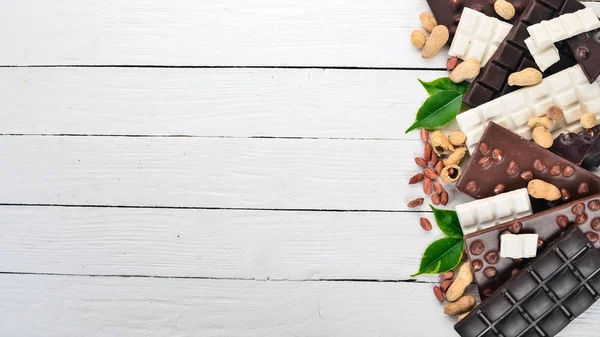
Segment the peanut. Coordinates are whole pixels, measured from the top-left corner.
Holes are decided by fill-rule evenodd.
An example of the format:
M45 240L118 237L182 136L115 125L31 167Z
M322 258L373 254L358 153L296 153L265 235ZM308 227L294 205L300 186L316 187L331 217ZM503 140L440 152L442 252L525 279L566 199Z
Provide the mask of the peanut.
M542 180L536 179L532 179L528 184L527 189L530 196L537 199L544 199L549 201L553 201L557 200L561 198L561 192L557 187Z
M471 310L475 307L476 301L475 297L470 295L460 297L456 302L446 304L444 307L444 313L449 316L456 316L462 314Z
M464 293L467 287L473 280L473 276L471 271L471 267L469 262L464 262L460 267L457 275L453 283L448 289L446 294L446 298L449 302L453 302L459 299Z
M466 80L475 78L479 75L481 67L481 63L478 59L470 58L458 65L456 67L449 75L450 80L455 83L460 83Z
M455 69L458 64L458 57L454 56L448 59L446 65L447 71L451 71Z
M425 33L420 30L416 29L411 32L410 40L412 45L416 48L421 49L425 46L426 42L426 38Z
M418 198L410 200L408 204L406 205L410 208L414 208L422 205L424 201L424 198Z
M449 280L444 280L440 285L441 290L445 293L453 282L452 280L448 279Z
M449 196L448 192L444 190L441 194L440 201L443 206L446 206L448 202L449 198Z
M468 312L466 312L457 316L457 322L458 322L465 318L470 312L469 310Z
M439 160L437 153L434 151L432 154L430 162L431 165L435 167L438 162L438 158Z
M434 151L438 156L452 152L454 149L453 145L451 144L449 140L443 132L439 131L434 131L431 135L431 142L434 148Z
M437 25L432 31L423 48L422 54L422 58L429 59L435 57L446 43L449 39L449 32L447 27L443 25Z
M435 296L440 303L442 303L444 300L444 296L439 286L434 286L433 291Z
M537 127L541 126L547 129L551 129L553 125L553 120L548 117L534 117L529 120L527 124L531 129L535 129Z
M437 161L437 162L434 167L435 172L439 175L444 167L444 165L443 161Z
M552 106L548 109L547 114L547 116L551 119L555 121L559 121L563 119L564 118L564 114L562 109L560 107L556 106Z
M422 229L428 232L432 230L432 225L430 221L426 218L422 217L420 219L420 225Z
M441 184L437 182L434 182L433 184L435 192L438 194L441 194L443 192L443 188Z
M433 169L426 167L423 171L424 175L428 178L434 180L438 177L438 175Z
M459 148L457 148L454 152L445 159L443 160L443 164L446 166L454 165L458 165L463 159L466 155L467 149L463 147Z
M441 172L440 176L443 182L448 183L452 183L456 181L460 177L461 171L460 167L456 165L451 165L443 168Z
M416 174L410 178L409 183L409 185L415 184L422 181L424 179L424 175L422 173L418 173Z
M433 204L434 205L438 206L441 202L441 196L435 193L431 195L431 200Z
M532 136L535 143L544 148L550 148L553 144L553 137L551 133L546 128L542 126L537 126L539 127L534 128L532 132Z
M428 143L425 143L424 151L424 155L423 157L426 161L430 161L432 152L432 148L431 144L427 142Z
M512 74L508 77L508 84L511 86L532 86L538 84L542 81L542 73L538 70L534 68L527 68L523 70Z
M425 167L423 168L427 167L427 162L424 158L420 157L416 157L418 158L415 158L415 162L418 166Z
M432 192L432 182L430 178L425 177L423 181L423 191L426 195L430 195Z
M428 142L429 140L429 132L425 129L421 129L420 132L420 137L423 142Z
M465 144L466 140L466 136L463 132L459 131L454 131L456 132L452 132L448 137L449 140L452 145L457 146L461 146Z
M598 121L596 117L593 113L589 112L583 114L580 120L580 122L581 126L585 129L590 129L594 127L598 124Z
M431 33L436 26L437 26L437 22L435 18L431 12L424 12L420 13L419 18L424 29L429 32Z
M494 5L494 8L497 14L504 19L508 21L515 17L516 11L515 7L510 3L508 1L502 0L497 0Z
M452 279L454 276L454 271L449 271L447 272L446 272L439 274L439 279L443 281L445 280Z

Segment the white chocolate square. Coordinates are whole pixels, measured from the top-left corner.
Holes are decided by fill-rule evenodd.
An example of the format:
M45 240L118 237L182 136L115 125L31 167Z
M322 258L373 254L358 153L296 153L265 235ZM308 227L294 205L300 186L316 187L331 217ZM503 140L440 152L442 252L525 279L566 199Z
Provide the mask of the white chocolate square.
M552 45L557 42L570 38L582 33L600 28L600 20L592 8L586 8L573 13L565 14L551 20L543 21L537 24L529 26L527 29L535 46L540 49L544 49Z
M560 55L558 50L552 43L546 47L538 47L533 41L531 37L524 41L540 70L544 71L554 64L560 60Z
M518 235L512 234L505 234L501 235L500 250L500 256L504 258L510 258L514 259L525 258L531 258L537 256L537 250L538 234L522 234Z

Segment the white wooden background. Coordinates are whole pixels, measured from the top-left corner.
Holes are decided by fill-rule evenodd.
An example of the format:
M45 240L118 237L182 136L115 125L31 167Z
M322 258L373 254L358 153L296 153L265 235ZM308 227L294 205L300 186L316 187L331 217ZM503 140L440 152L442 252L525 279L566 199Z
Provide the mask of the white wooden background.
M406 201L421 194L419 187L407 187L407 179L417 171L412 159L423 147L415 134L404 135L425 95L416 80L445 76L443 56L425 62L408 42L409 31L418 26L417 14L428 8L424 0L140 0L0 1L0 99L0 336L273 336L345 337L352 336L454 336L453 319L445 317L431 290L436 277L411 278L424 248L441 234L436 230L425 234L418 225L419 216L432 217L426 209L407 210ZM571 325L561 336L597 336L600 306L596 306ZM468 199L452 193L452 205Z

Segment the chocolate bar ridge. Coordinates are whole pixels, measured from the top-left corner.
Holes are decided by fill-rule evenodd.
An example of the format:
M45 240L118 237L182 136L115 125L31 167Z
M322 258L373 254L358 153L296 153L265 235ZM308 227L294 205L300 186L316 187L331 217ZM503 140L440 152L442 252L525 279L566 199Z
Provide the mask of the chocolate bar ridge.
M455 325L455 330L463 337L494 336L551 337L559 333L573 320L584 312L600 298L600 252L596 250L577 227L571 227L528 266L519 272L489 298L484 301L462 320Z
M467 255L471 263L475 280L482 299L491 295L496 289L504 284L511 276L515 272L527 262L519 259L502 258L499 254L501 247L501 236L507 234L538 234L538 251L555 239L568 227L575 226L579 228L594 245L596 249L600 248L600 193L592 196L525 217L517 219L476 232L465 235L465 244Z
M473 108L520 88L508 86L507 80L510 74L530 67L539 69L536 64L524 41L530 36L527 29L531 25L539 23L545 20L549 20L563 14L573 13L586 7L575 0L532 0L516 22L506 38L500 45L485 67L481 69L479 76L475 79L465 94L463 102ZM557 45L561 55L561 60L545 71L544 75L550 75L574 65L576 62L565 42Z
M456 185L458 190L477 199L483 198L526 187L531 179L539 179L556 186L562 192L562 198L553 202L547 202L543 200L534 199L532 203L534 212L586 197L600 192L600 177L537 145L490 121L487 126L479 143L472 155Z

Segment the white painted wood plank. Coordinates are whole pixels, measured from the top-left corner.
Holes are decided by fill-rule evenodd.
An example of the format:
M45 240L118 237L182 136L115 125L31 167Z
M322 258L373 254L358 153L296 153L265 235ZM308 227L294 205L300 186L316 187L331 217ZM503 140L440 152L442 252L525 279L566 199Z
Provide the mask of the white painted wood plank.
M292 212L212 210L45 207L27 207L1 206L0 211L0 272L52 273L99 275L130 275L290 280L349 279L406 280L418 269L421 254L429 243L443 236L437 228L428 234L419 227L419 217L425 216L435 224L431 213L313 212ZM419 278L435 282L437 276Z
M447 337L457 336L453 329L454 319L443 315L441 305L435 300L429 284L401 283L312 282L283 282L173 279L0 275L0 315L2 323L0 330L6 336L39 336L52 337L75 336L136 336L271 337L293 336L334 337L397 336L424 337L428 336ZM578 318L558 336L573 337L597 336L597 318L600 313L600 305L596 305Z
M0 30L11 33L0 35L0 44L4 47L0 57L0 65L28 65L67 64L71 65L110 64L218 66L317 66L416 67L442 68L446 65L442 55L434 60L422 60L419 52L409 44L410 31L419 27L418 13L429 8L424 0L399 1L395 0L229 0L207 1L185 0L162 1L158 0L102 0L84 1L66 0L47 2L26 0L0 3Z
M418 171L413 159L416 154L421 155L423 146L421 140L335 140L181 138L1 136L0 151L4 156L0 164L0 203L95 205L171 206L288 209L407 210L406 204L411 198L422 196L421 185L408 186L408 179ZM449 197L452 203L463 202L469 198L451 188Z
M415 114L427 95L416 79L430 80L447 75L441 71L394 71L295 69L174 69L140 68L0 68L0 97L5 107L0 115L0 134L109 134L214 136L251 137L255 136L294 137L415 139L415 135L405 135L404 131L411 125Z

